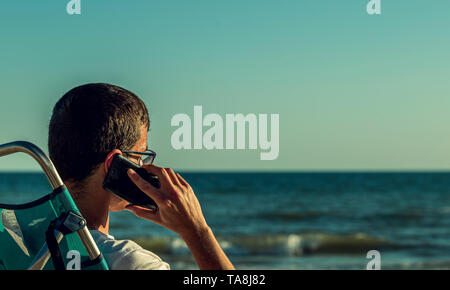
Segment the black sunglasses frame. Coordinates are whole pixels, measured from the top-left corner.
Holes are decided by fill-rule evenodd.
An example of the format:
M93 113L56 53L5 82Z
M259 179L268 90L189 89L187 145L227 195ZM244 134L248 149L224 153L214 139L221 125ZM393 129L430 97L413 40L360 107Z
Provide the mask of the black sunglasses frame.
M148 156L143 159L141 159L143 164L146 165L153 164L154 161L156 157L156 152L155 152L152 150L147 149L146 151L142 152L126 150L121 150L121 151L124 155L128 155L130 154L146 156ZM150 159L151 157L151 161L149 162L148 160L146 163L146 160ZM140 163L139 165L141 165Z

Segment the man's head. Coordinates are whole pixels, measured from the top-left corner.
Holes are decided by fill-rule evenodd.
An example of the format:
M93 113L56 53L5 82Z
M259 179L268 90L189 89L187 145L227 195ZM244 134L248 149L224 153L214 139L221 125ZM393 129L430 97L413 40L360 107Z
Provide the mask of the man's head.
M148 112L144 103L133 93L120 87L102 83L83 85L75 88L66 93L55 105L50 123L48 143L50 156L58 172L65 183L69 183L80 189L93 184L101 184L107 172L113 156L123 150L144 151L147 146L147 132L149 128L149 121Z

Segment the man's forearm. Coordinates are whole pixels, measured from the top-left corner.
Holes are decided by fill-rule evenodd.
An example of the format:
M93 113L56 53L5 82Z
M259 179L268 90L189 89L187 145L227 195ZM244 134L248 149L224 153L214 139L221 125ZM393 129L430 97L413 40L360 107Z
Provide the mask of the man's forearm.
M234 270L234 267L220 246L215 237L211 229L208 227L202 230L194 232L190 232L184 235L180 235L186 243L190 250L196 262L201 270Z

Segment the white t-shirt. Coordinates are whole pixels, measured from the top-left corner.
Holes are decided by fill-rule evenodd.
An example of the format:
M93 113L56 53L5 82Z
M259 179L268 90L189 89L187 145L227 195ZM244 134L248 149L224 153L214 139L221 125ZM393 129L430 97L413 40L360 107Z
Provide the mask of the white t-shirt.
M97 230L90 230L91 234L97 245L105 258L108 265L111 270L170 270L169 264L165 263L156 254L144 249L136 243L130 240L116 240L113 236L105 234Z

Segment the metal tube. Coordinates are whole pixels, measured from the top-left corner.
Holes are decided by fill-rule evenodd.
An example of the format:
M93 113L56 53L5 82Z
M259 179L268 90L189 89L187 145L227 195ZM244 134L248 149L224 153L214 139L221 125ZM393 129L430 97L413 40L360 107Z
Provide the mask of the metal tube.
M17 141L0 145L0 157L8 155L19 152L22 152L27 154L34 158L39 164L43 170L47 177L53 189L55 189L63 185L63 183L52 162L40 148L29 142L23 141Z
M87 227L88 226L86 226L81 229L77 231L77 233L85 248L88 253L90 259L93 260L97 258L101 253L98 248L89 231Z
M29 142L23 141L18 141L0 145L0 157L19 152L22 152L27 154L34 158L40 165L47 177L53 189L59 188L60 186L64 185L52 162L40 148ZM100 256L101 252L100 252L86 225L83 228L77 231L77 233L87 252L91 260L93 260ZM46 243L39 252L29 269L42 269L45 265L50 257L50 253ZM64 236L60 232L57 236L58 244Z

